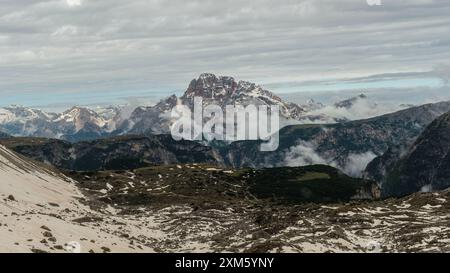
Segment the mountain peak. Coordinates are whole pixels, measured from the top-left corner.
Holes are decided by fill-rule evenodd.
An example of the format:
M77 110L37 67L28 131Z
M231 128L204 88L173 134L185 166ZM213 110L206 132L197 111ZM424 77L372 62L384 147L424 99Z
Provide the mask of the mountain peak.
M357 97L362 99L366 99L368 97L363 93L362 93L357 96Z
M193 79L190 84L183 96L183 98L192 98L196 96L206 98L217 99L228 96L232 94L236 91L238 85L233 77L225 76L221 76L217 77L216 75L209 73L202 73L197 79Z
M198 80L207 80L214 79L214 80L218 78L215 74L211 73L202 73L198 78Z
M352 107L356 102L360 100L365 100L369 98L364 94L362 93L354 97L338 102L333 105L337 108L347 108L347 109Z

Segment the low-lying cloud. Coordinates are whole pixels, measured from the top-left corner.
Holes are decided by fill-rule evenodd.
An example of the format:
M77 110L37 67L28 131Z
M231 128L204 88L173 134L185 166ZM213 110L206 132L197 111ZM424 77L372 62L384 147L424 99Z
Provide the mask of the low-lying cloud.
M347 174L351 176L358 177L360 177L367 166L377 155L370 151L367 152L358 154L352 153L349 154L347 158L345 166L343 167L343 171Z
M299 166L303 166L317 164L329 164L330 162L322 157L318 154L317 154L315 150L315 146L310 142L301 141L298 145L291 147L286 153L284 157L284 161L282 164L285 166L294 167Z
M347 107L337 107L334 105L329 105L311 112L312 115L318 115L323 114L334 118L341 119L355 120L368 118L377 116L397 111L405 107L403 107L398 104L394 104L384 103L380 104L373 101L369 98L363 98L357 97L353 102L351 106Z
M361 177L362 173L366 167L377 155L370 151L359 153L350 153L344 161L344 164L340 164L333 160L316 152L316 147L313 142L300 141L297 145L290 147L285 153L283 162L279 165L284 166L294 167L320 164L329 165L339 169L348 175L355 177Z

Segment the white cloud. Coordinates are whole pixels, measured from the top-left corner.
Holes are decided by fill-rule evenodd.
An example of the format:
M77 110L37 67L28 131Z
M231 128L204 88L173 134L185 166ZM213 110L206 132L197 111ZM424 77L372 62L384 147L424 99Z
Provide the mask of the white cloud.
M363 98L358 97L349 108L341 107L337 107L333 105L329 105L311 112L310 114L315 115L324 114L331 117L343 119L355 120L368 118L377 116L397 111L403 108L397 103L386 103L388 102L378 103L369 97Z
M293 167L310 165L317 164L329 164L329 161L323 158L315 152L315 147L311 142L300 141L297 145L290 148L285 155L284 161L282 165L287 166Z
M82 5L82 0L66 0L67 5L71 7L80 6Z
M344 160L345 164L341 165L337 163L332 159L319 154L316 150L316 146L312 142L300 141L297 145L290 147L285 153L283 162L279 165L294 167L321 164L329 165L339 169L348 175L355 177L360 177L367 166L376 156L373 152L369 151L362 153L350 153Z
M348 155L346 164L343 168L343 171L347 174L356 177L360 177L367 166L377 155L370 151L367 152L358 154L351 153Z
M67 36L76 35L78 32L78 28L75 26L68 25L64 25L56 30L52 35L53 36Z

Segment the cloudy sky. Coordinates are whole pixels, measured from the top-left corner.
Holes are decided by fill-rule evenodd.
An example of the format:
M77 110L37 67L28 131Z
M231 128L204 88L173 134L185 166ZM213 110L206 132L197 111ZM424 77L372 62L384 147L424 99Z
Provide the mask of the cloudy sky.
M366 89L375 90L444 90L450 76L450 0L381 0L381 5L370 5L376 0L225 0L219 1L205 0L0 0L0 106L15 104L46 107L72 103L82 104L113 103L130 100L158 99L170 93L181 93L190 81L204 71L257 82L278 93L338 91Z

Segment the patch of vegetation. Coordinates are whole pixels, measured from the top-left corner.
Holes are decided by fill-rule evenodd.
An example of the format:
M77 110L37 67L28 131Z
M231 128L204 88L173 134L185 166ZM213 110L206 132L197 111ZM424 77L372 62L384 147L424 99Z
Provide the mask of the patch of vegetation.
M348 177L332 167L321 165L302 167L290 167L255 170L251 169L242 169L238 170L222 169L204 164L188 164L182 165L156 166L127 171L71 172L66 173L78 181L78 185L97 201L113 205L165 207L180 204L189 205L194 209L203 209L237 207L243 203L249 204L263 201L273 203L321 203L349 201L370 183L364 180Z
M297 176L297 181L304 181L320 179L329 179L331 178L328 173L310 172L305 173L305 174L298 177Z
M325 165L315 165L311 166L292 168L287 167L283 168L264 169L258 171L250 178L250 192L260 198L270 198L280 202L300 203L309 202L321 202L321 203L349 201L363 188L370 182L361 179L351 178L340 172L336 169Z

